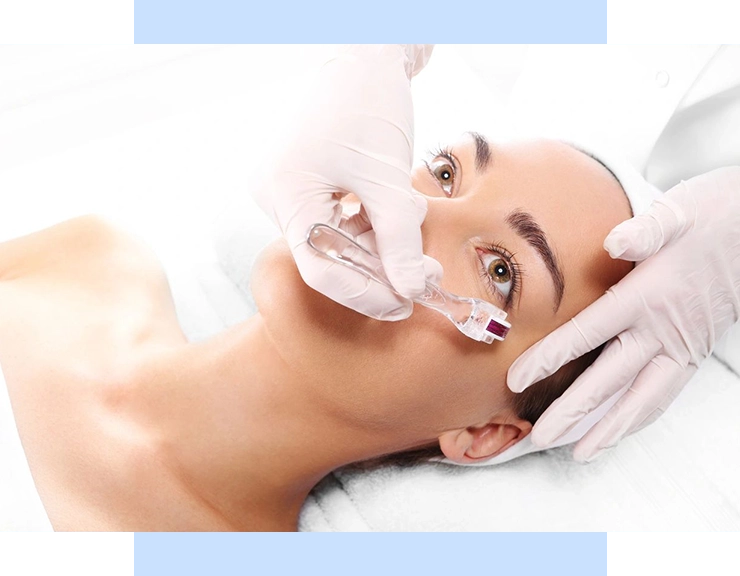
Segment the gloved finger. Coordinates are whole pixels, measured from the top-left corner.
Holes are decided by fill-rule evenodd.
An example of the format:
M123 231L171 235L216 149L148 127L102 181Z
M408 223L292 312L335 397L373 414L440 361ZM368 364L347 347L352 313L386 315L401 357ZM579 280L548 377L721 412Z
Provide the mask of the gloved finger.
M660 350L660 344L653 339L646 341L628 330L610 341L592 365L583 372L560 398L555 401L537 421L532 432L532 442L539 447L545 447L554 443L562 436L567 433L585 417L630 383L636 376Z
M305 242L293 249L293 255L300 274L308 286L337 302L360 313L375 319L394 321L402 320L409 317L413 310L413 302L401 297L385 286L369 279L365 276L338 263L327 259L314 252Z
M687 219L682 207L667 196L655 200L646 213L639 215L619 224L607 235L603 246L609 253L611 257L631 261L642 261L658 252L662 247L681 235L686 229Z
M408 59L407 63L405 67L408 77L411 78L420 72L426 65L433 51L434 45L428 44L418 44L414 45L404 45L405 51L407 55Z
M437 260L427 255L423 255L423 267L426 280L436 284L441 282L443 275L443 267ZM372 253L377 253L377 246L375 234L373 230L369 230L356 237L356 240L359 244Z
M625 305L623 300L635 292L628 289L621 289L618 283L601 297L574 317L525 351L508 369L507 383L512 392L521 392L534 383L552 374L565 364L597 347L627 329L633 322L640 309L633 305Z
M356 214L351 216L342 218L339 225L340 229L346 232L353 237L357 237L371 230L372 226L363 205L360 209Z
M443 276L443 267L437 260L427 255L423 255L423 265L425 277L426 279L434 284L438 285L441 283Z
M681 369L679 364L680 373L673 379L671 388L667 390L660 405L640 423L629 429L626 435L630 435L641 430L656 421L668 408L677 398L687 383L694 375L698 369L698 365L689 365L688 367Z
M374 230L371 229L359 235L354 239L367 250L373 254L377 254L377 245L376 238Z
M367 232L373 228L364 205L362 205L357 213L350 216L342 217L338 227L354 237L356 237ZM417 218L420 226L425 219L428 207L426 198L421 194L414 192L413 195L417 210Z
M355 192L362 200L376 235L378 253L388 278L398 292L409 298L418 297L423 294L425 286L421 232L418 215L420 210L417 195L410 193L410 182L407 190L397 188L386 188L381 185L369 184L367 189Z
M343 209L338 197L332 192L332 188L322 184L318 181L311 181L309 185L314 186L315 191L310 194L304 194L294 201L288 211L289 217L282 220L282 232L294 256L296 247L305 243L309 228L316 223L323 223L336 228L341 221Z
M424 222L428 209L428 202L426 196L413 190L412 189L412 194L414 201L416 205L418 222L420 226Z
M649 362L637 377L630 388L611 409L577 444L574 451L574 459L581 462L591 461L604 451L614 446L625 436L657 419L673 401L688 380L695 373L696 368L692 366L685 368L666 355L659 355Z

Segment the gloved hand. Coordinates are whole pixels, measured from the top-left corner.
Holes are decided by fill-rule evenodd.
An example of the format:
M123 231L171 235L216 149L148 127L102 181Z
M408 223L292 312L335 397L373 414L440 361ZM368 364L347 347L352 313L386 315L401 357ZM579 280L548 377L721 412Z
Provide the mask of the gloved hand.
M424 196L412 190L410 175L413 157L413 111L409 79L425 66L433 47L425 45L364 45L346 48L322 67L315 92L307 97L306 106L291 138L263 186L256 190L255 199L280 228L288 242L301 276L308 285L337 302L373 318L399 321L411 315L413 304L407 299L423 294L426 276L439 280L442 268L436 261L423 255L420 227L426 215L427 204ZM389 280L405 298L351 270L317 255L305 242L310 225L321 222L338 227L355 236L370 236L377 245L377 250ZM360 212L350 217L344 215L340 199L349 192L355 194L363 204Z
M716 170L680 183L654 202L648 212L617 225L606 238L603 246L613 258L642 262L597 301L529 349L508 370L508 386L516 392L556 371L560 366L611 339L599 357L542 416L533 429L532 441L539 446L548 446L569 430L586 414L627 386L628 390L595 426L577 443L574 453L576 460L589 461L626 435L650 424L664 412L728 328L740 318L740 166Z

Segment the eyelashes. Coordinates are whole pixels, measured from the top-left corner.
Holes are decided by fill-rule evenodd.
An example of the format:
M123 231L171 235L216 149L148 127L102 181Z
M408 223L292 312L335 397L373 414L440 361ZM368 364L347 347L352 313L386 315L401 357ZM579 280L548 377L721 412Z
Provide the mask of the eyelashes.
M447 197L451 197L456 193L457 185L460 179L458 175L461 171L459 163L452 153L451 149L445 147L433 150L428 153L432 161L424 161L427 170Z
M437 146L437 147L429 151L429 156L433 158L437 158L439 157L444 158L454 164L458 160L453 156L451 148L446 146Z
M504 300L504 309L509 309L520 290L523 269L522 265L517 262L513 254L500 244L486 244L480 249L478 249L480 264L480 275L486 283L492 294L497 295L500 299ZM496 280L492 275L492 269L501 267L506 266L511 279L510 282L511 285L507 291L498 286L501 276L497 276ZM499 257L488 265L483 261L487 257ZM503 267L499 272L504 272Z

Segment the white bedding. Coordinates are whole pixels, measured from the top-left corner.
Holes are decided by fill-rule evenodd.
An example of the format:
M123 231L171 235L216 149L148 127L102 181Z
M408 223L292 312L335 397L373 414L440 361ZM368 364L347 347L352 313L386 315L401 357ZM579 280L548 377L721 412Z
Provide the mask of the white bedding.
M158 250L167 268L180 318L189 337L200 340L254 312L248 293L248 270L252 257L275 232L244 196L266 148L277 141L275 127L287 122L282 106L296 104L302 85L296 75L300 63L308 73L328 50L317 46L304 50L298 65L288 49L276 48L277 61L264 62L265 48L239 47L68 48L0 49L0 75L6 88L0 95L0 240L79 214L93 211L106 214L146 237ZM589 466L572 463L567 448L529 456L489 469L464 469L437 464L407 470L387 469L370 473L332 474L316 489L303 508L301 530L737 530L740 526L740 439L737 412L740 407L740 378L712 357L663 418ZM430 68L416 80L419 155L427 144L466 129L490 130L502 113L489 111L504 97L483 84L448 51L438 48ZM454 72L455 82L440 82ZM511 48L512 63L520 52ZM446 108L457 114L439 113Z

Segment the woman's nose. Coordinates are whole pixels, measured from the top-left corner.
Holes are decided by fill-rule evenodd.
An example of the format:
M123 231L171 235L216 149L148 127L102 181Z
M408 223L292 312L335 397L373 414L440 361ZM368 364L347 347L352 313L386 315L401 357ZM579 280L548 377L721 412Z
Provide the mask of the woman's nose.
M433 247L439 249L445 246L451 247L459 240L463 240L465 229L465 221L462 206L457 206L447 198L427 197L427 212L421 227L422 236L425 253Z
M436 197L437 198L446 196L441 189L434 183L425 166L417 166L412 170L411 179L412 186L414 190L428 198Z
M462 225L466 218L465 212L469 209L463 203L451 201L448 197L433 197L427 196L427 211L424 224L430 224L444 226L451 231L454 227Z

